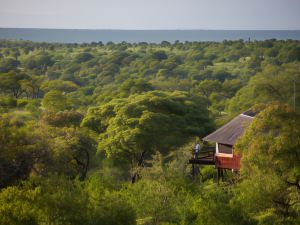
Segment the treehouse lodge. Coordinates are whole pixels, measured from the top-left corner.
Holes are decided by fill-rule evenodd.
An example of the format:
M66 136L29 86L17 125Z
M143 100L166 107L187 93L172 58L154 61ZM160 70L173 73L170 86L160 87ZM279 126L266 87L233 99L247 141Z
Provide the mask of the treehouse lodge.
M240 167L240 163L241 155L234 152L234 145L238 138L243 134L245 129L249 126L255 115L252 111L246 111L236 117L226 124L207 136L202 139L203 141L208 142L214 142L216 147L209 147L199 152L198 157L193 157L195 158L189 160L189 163L193 165L193 176L194 172L195 164L202 165L215 165L215 168L218 169L218 181L221 177L223 178L223 169L229 169L233 171L239 171Z

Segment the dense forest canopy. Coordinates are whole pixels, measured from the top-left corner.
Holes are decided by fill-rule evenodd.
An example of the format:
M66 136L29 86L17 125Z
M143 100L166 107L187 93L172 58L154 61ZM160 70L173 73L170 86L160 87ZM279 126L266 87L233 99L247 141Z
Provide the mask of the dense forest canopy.
M184 225L259 224L300 224L300 134L300 42L292 40L282 41L273 39L264 41L180 42L170 43L165 41L159 44L147 43L104 43L62 44L38 43L27 41L0 40L0 224L18 225L53 224L129 225L136 224ZM201 176L193 180L187 163L194 143L207 134L236 115L255 106L259 110L259 114L236 146L243 155L241 172L238 179L227 173L228 180L218 185L215 182L215 172L212 166L201 167Z

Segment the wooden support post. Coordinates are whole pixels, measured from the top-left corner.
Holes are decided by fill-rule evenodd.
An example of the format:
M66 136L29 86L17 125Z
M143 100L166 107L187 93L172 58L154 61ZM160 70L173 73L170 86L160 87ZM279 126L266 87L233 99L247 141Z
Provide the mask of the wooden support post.
M192 167L192 174L194 180L195 177L195 164L193 162Z
M221 167L220 170L220 180L223 181L223 171Z

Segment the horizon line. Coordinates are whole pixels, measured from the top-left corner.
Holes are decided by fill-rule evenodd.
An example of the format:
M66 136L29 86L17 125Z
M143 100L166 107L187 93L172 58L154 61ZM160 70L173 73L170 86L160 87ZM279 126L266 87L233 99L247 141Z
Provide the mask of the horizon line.
M194 28L181 29L177 28L169 28L145 29L137 29L117 28L47 28L27 27L4 27L0 26L0 29L30 29L43 30L41 29L48 30L86 30L95 31L99 30L116 31L197 31L201 30L206 31L300 31L300 28L294 29L220 29L212 28L208 29Z

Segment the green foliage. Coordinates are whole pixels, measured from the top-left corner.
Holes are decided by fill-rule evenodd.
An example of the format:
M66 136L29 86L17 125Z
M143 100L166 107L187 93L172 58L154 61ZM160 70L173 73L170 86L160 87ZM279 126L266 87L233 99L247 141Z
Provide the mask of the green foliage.
M205 107L205 102L202 98L182 92L176 92L169 94L162 92L149 92L143 95L133 95L126 99L116 99L102 106L90 109L87 115L82 122L82 126L88 127L99 133L99 143L98 148L102 151L104 150L109 157L116 157L120 159L124 159L133 165L137 164L139 166L143 164L144 157L157 151L166 153L171 149L184 144L190 137L203 135L207 130L211 129L211 122L208 115L208 112Z
M140 93L144 92L151 91L154 89L152 85L146 81L141 79L137 79L133 80L134 79L129 79L125 81L121 84L120 90L123 95L123 92L125 96L132 94Z
M202 95L208 97L214 92L218 92L221 91L221 83L219 81L215 80L205 80L199 83L199 90Z
M40 74L42 74L46 72L48 66L52 66L54 63L54 61L50 55L46 52L38 52L38 53L28 57L23 63L24 66L30 70L34 70Z
M87 52L85 52L78 54L75 58L75 62L80 63L88 61L92 59L93 57L93 55Z
M58 90L63 92L66 93L72 92L77 90L78 88L78 86L74 83L71 81L64 81L58 80L55 80L51 81L45 81L41 86L41 88L44 92L48 92L52 90Z
M17 103L16 99L11 97L1 96L0 99L0 107L4 107L11 108L15 107L17 104Z
M37 159L45 155L45 153L42 149L44 144L43 140L37 129L37 126L30 122L31 116L28 112L16 111L17 112L6 114L2 114L0 118L0 134L1 132L0 141L0 169L1 173L0 180L0 187L4 187L16 183L20 179L26 179L29 175L34 166L37 161Z
M40 87L42 83L45 78L46 77L40 76L31 75L30 79L21 80L20 82L21 88L23 92L24 93L25 93L27 98L32 97L34 100L34 98L38 98L40 95Z
M80 113L73 110L69 111L61 111L54 113L56 112L44 112L43 116L43 120L44 120L50 125L58 127L71 126L79 126L83 117L84 116Z
M210 186L212 187L207 187L202 190L201 194L202 194L200 198L195 200L192 206L194 212L197 216L193 224L202 225L208 224L217 225L221 225L229 224L227 225L240 224L255 224L248 218L244 218L242 213L242 209L237 207L229 201L233 197L229 189L224 188L214 185Z
M238 149L247 149L247 151L243 151L242 166L242 173L246 178L241 184L240 196L238 198L239 203L245 208L247 212L253 214L255 219L261 224L293 224L299 221L300 205L299 201L300 197L299 193L300 177L300 161L299 156L300 136L298 128L300 124L299 115L291 110L288 106L282 105L274 104L268 106L260 113L237 145Z
M167 54L163 51L157 51L152 54L153 59L160 60L158 61L165 60L168 58Z
M0 61L0 73L6 73L10 71L16 70L20 64L20 62L11 58L5 58Z
M0 90L5 93L9 93L13 95L16 98L20 97L21 93L22 95L21 82L22 80L26 79L27 75L16 72L10 71L12 72L1 74L0 73L1 81L0 86Z
M139 218L148 218L154 224L160 224L164 221L171 221L176 222L176 203L174 203L175 197L172 188L168 187L167 185L157 181L143 180L138 182L134 185L130 187L126 191L126 195L130 203L135 207L137 214Z
M99 177L94 176L88 181L86 186L87 192L89 196L89 210L88 214L92 225L109 225L113 224L122 225L132 225L136 224L136 217L135 212L131 206L126 200L125 198L121 196L118 192L113 189L108 189L103 179L99 179ZM114 182L110 181L109 186Z
M63 177L53 176L45 179L34 179L18 187L11 187L4 189L0 192L0 211L1 215L0 220L1 224L15 225L19 224L38 225L46 224L53 225L78 225L82 224L93 225L109 225L113 224L122 225L135 225L135 214L130 206L116 195L112 193L105 193L104 189L98 190L102 183L97 183L98 187L91 185L95 182L89 182L85 185L77 181L72 181ZM90 189L94 187L97 189Z
M13 225L17 225L21 224L28 225L39 225L37 218L37 212L35 207L33 207L32 203L37 200L37 197L40 192L40 188L28 189L22 189L14 186L10 187L1 190L0 195L0 224Z
M0 224L67 225L85 224L89 225L134 224L163 225L235 224L256 225L279 224L300 224L299 209L299 115L289 108L295 108L296 112L300 111L299 98L300 94L299 81L299 41L279 41L272 39L264 41L244 42L244 40L217 42L134 43L88 43L77 44L37 43L26 41L0 40ZM190 167L187 163L195 139L202 137L211 131L213 122L219 126L232 116L248 109L257 103L268 104L255 120L237 147L243 154L241 177L237 184L224 182L218 186L214 184L215 170L212 166L199 167L200 177L192 180ZM128 174L135 184L128 184Z
M299 64L293 63L279 66L270 65L266 66L264 70L253 77L250 81L247 86L243 87L230 101L229 106L228 104L229 111L234 113L242 110L246 110L252 106L257 103L268 103L273 101L277 101L283 104L288 104L293 108L294 100L294 93L293 91L294 87L294 83L298 87L300 81ZM296 96L300 96L300 89L296 88ZM298 110L300 101L296 101L296 106Z
M52 111L59 111L64 110L68 108L67 103L67 98L63 92L56 90L51 90L53 91L49 91L44 97L42 103L43 107L47 110Z
M96 143L93 135L88 131L84 129L80 129L72 127L65 127L59 128L47 127L49 128L43 131L48 133L44 134L51 137L48 143L48 147L50 150L50 155L47 160L43 169L40 173L45 173L47 174L52 173L64 175L71 178L79 177L80 181L85 179L90 168L90 160L94 157L96 150Z

